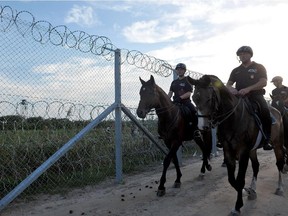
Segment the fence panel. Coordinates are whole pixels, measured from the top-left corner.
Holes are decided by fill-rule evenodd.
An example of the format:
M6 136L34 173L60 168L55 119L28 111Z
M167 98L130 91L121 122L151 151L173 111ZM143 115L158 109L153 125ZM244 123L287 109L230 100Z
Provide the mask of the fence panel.
M0 72L1 87L0 96L0 199L9 192L89 123L115 101L114 87L114 52L116 48L108 38L91 35L81 31L71 31L65 26L52 26L48 21L38 21L27 11L16 12L8 6L0 6L0 40L1 46L0 53L1 57ZM80 141L66 154L55 163L28 188L19 197L25 199L33 194L44 193L56 193L72 187L79 187L99 182L115 175L115 113L112 112L95 128ZM148 79L152 73L155 77L156 82L167 92L173 78L171 67L167 62L150 57L137 51L130 51L121 49L121 96L122 102L134 115L139 100L140 76L144 79ZM145 165L159 164L163 157L163 153L146 137L142 134L128 117L122 113L122 139L123 173L144 169ZM145 120L141 120L144 126L157 138L157 116L152 112ZM188 143L183 151L190 155L194 150L193 143ZM201 74L191 73L195 77Z

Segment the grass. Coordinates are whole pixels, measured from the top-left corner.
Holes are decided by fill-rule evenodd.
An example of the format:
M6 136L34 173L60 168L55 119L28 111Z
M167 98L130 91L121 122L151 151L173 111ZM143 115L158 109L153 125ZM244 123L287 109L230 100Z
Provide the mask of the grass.
M90 132L67 153L54 164L21 194L20 198L26 198L41 193L56 193L78 187L83 187L89 185L94 185L108 178L113 178L115 175L115 154L114 131L107 131L105 127L97 127ZM44 162L76 134L83 128L81 127L75 127L70 129L26 130L18 130L0 131L0 197L4 196L8 193ZM122 145L123 173L131 173L136 171L148 169L152 165L156 163L159 165L165 155L141 133L135 135L132 129L133 125L129 124L122 127ZM190 154L196 148L185 144L184 154ZM150 129L153 134L156 134L156 124L150 125Z

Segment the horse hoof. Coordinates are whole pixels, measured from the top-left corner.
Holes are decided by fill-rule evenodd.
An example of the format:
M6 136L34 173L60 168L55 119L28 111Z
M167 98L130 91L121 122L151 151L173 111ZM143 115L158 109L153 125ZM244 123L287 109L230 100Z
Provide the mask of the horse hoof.
M207 171L211 171L212 169L212 167L209 163L206 167Z
M284 194L283 190L282 190L279 188L277 188L275 192L275 194L279 196L283 196Z
M243 188L242 193L242 197L248 197L249 196L249 192L247 188Z
M240 216L240 211L235 210L234 208L230 213L229 216Z
M180 188L181 186L181 182L175 182L173 186L173 188Z
M198 177L199 178L197 179L202 181L204 179L205 175L204 173L200 173Z
M158 190L157 192L157 196L160 197L164 196L166 192L165 189L163 190Z
M257 199L257 195L256 191L252 190L254 189L249 188L248 199L249 200L253 200Z

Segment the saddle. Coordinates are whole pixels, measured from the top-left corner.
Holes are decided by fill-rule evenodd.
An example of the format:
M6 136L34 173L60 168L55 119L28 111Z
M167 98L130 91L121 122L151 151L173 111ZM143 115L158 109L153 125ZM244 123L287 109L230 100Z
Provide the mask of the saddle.
M176 103L177 107L178 106L180 110L180 112L185 121L185 122L189 123L187 122L192 122L193 118L192 120L192 109L191 111L189 107L185 105L180 103Z
M252 104L249 100L250 99L244 98L246 104L248 108L249 113L253 115L255 119L255 120L259 127L261 126L261 121L259 115L261 112L261 108L260 104L256 101L255 100ZM272 125L276 123L276 119L272 112L270 112L270 116L272 121Z
M258 148L259 144L263 142L260 141L267 138L265 137L268 136L264 133L261 120L259 116L259 115L261 112L261 107L259 103L255 101L252 103L246 98L244 98L246 106L247 106L248 110L248 112L252 115L253 115L255 122L259 129L259 133L261 132L263 136L263 137L262 139L260 138L258 134L257 140L255 144L254 148ZM272 113L270 111L270 116L272 121L272 125L276 123L276 119Z

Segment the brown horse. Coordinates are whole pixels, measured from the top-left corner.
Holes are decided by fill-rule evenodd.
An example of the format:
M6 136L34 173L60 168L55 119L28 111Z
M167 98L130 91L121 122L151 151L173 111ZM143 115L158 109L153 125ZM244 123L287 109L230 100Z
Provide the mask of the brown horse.
M140 78L142 85L140 92L140 101L137 110L137 116L144 119L151 109L155 108L156 113L158 117L158 133L163 139L169 151L165 157L163 163L163 170L158 189L157 196L163 196L165 192L166 173L172 159L176 169L177 177L174 184L174 187L179 188L181 184L180 180L182 175L177 157L177 152L178 148L182 145L182 141L188 140L192 140L193 136L193 131L189 131L189 126L187 127L185 119L181 113L181 108L173 103L165 92L156 84L153 76L151 75L150 79L146 82ZM211 147L206 147L201 137L199 138L195 136L194 140L198 144L202 151L203 155L203 162L200 175L204 175L205 171L205 167L209 171L212 169L209 163L209 159L210 155Z
M259 163L257 157L257 150L261 145L261 133L258 124L255 119L258 119L254 114L254 109L251 110L251 106L245 98L238 97L230 93L230 92L217 76L210 75L204 75L201 79L195 80L189 77L187 81L196 86L192 97L200 114L206 116L213 126L217 126L217 135L219 140L223 146L224 154L224 159L226 163L228 174L228 180L231 185L237 192L237 198L234 210L229 214L234 215L240 215L240 208L244 205L242 195L245 184L245 177L249 159L251 160L253 172L253 176L250 188L245 190L248 192L248 199L256 199L256 182L259 169ZM269 108L274 117L276 122L272 126L272 130L271 139L277 161L276 163L279 173L278 185L276 193L280 195L283 194L283 185L281 173L284 172L285 154L283 143L284 139L282 119L279 111L272 107ZM237 177L235 177L236 161L238 161L238 172Z
M286 134L286 136L284 136L284 145L286 149L287 155L288 153L288 135L287 137L288 131L288 111L287 107L285 107L284 101L288 96L288 95L284 94L279 94L274 96L270 95L271 99L272 99L271 106L272 106L277 109L281 113L284 129L284 134ZM286 164L288 164L288 158L286 158Z

